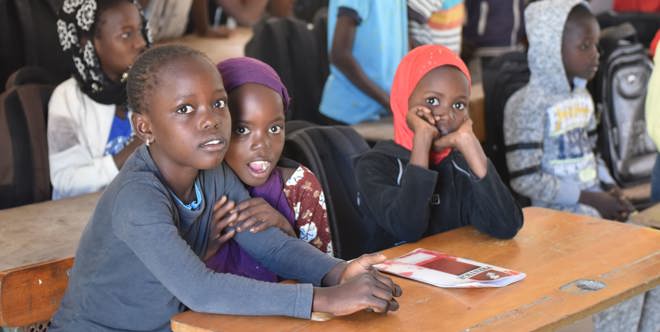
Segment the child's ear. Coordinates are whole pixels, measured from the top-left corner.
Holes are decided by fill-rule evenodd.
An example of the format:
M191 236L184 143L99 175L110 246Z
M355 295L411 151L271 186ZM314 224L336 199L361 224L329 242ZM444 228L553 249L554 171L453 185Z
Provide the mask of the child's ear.
M151 130L151 125L148 116L133 111L132 115L131 120L135 133L141 140L145 142L149 141L153 141L153 134Z

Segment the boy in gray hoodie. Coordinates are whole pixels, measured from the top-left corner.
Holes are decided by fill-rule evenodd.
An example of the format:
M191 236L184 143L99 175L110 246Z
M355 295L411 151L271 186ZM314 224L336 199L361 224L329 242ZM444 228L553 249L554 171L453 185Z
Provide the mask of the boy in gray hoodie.
M531 199L533 205L618 220L625 220L633 208L618 189L604 163L593 151L596 141L596 120L594 114L594 103L586 87L587 81L593 78L598 68L599 58L597 47L600 31L597 21L585 1L573 0L548 0L530 4L525 12L529 45L528 57L531 74L530 82L510 98L505 108L504 119L504 130L507 164L511 179L511 187L518 193Z
M596 123L592 98L586 88L587 81L593 78L598 68L599 54L597 48L600 31L598 24L585 1L575 0L545 0L530 4L524 12L529 43L528 57L531 74L530 82L510 98L505 108L504 129L507 162L513 190L532 199L532 205L625 221L633 206L621 195L603 161L593 153L596 141ZM594 331L658 331L660 327L660 290L656 288L646 293L619 304L594 316Z

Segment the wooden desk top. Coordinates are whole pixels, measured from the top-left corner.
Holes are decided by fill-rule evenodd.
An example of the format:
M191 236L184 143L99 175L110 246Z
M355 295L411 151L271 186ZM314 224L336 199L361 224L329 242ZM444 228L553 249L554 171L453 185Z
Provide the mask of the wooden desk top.
M68 270L72 265L82 231L89 220L101 193L95 193L73 198L27 205L0 211L0 326L22 326L33 323L48 320L56 309L67 285L68 279Z
M232 31L231 35L227 38L211 38L201 37L194 34L186 35L180 38L162 42L162 44L182 44L198 50L208 55L210 59L216 63L229 58L244 56L244 50L245 46L252 36L252 32L251 28L239 27Z
M658 203L630 217L631 221L636 224L646 226L652 227L660 230L660 203Z
M481 83L473 85L470 99L470 116L473 121L473 131L480 142L484 143L486 140L485 115L484 106L484 94L482 84ZM391 116L377 121L360 123L350 126L354 129L363 137L369 141L391 140L394 136L394 130Z
M491 238L479 233L470 226L427 238L417 243L409 244L383 251L389 257L395 257L419 247L444 251L451 254L493 264L527 273L527 279L503 288L493 289L443 289L400 278L394 277L403 289L399 311L384 316L365 312L321 322L281 317L237 317L187 312L172 317L172 329L177 332L271 330L275 327L279 331L468 331L518 331L551 330L592 314L656 286L660 283L660 231L628 224L624 224L540 208L524 208L525 226L513 240L504 241ZM583 290L574 283L583 279L595 280L605 283L605 287L596 291Z

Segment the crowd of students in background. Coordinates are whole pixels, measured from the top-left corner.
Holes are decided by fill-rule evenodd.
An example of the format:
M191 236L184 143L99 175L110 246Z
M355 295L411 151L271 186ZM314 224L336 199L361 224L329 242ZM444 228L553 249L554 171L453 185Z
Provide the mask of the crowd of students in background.
M190 30L207 37L228 38L232 25L251 26L264 16L294 16L296 1L189 0L185 1L63 0L56 27L61 49L71 58L72 77L56 86L49 103L47 132L53 200L104 190L78 248L67 292L52 322L51 330L168 330L170 316L187 308L202 312L255 315L283 315L308 318L314 310L343 316L366 308L380 313L398 309L399 285L370 267L385 257L366 254L348 263L334 257L324 189L306 165L282 157L290 96L278 73L266 63L245 56L214 64L203 54L182 46L153 46L152 42L179 37ZM577 0L502 1L452 0L329 0L327 11L329 71L318 110L328 125L352 124L392 117L395 140L378 143L355 161L356 182L360 192L359 208L371 237L363 239L373 252L467 225L496 238L513 238L523 225L523 214L515 195L529 198L534 205L623 221L635 210L595 151L597 122L594 103L586 87L598 70L600 26L588 2ZM494 57L527 47L531 79L506 102L503 126L510 183L504 183L474 133L468 107L473 84ZM660 324L660 293L655 289L594 316L597 331L629 330L656 331ZM649 133L658 142L658 78L656 69L650 81L646 110ZM653 180L653 199L660 199L660 163L656 163ZM657 1L640 1L639 9L659 10ZM285 278L302 282L295 285L275 283ZM615 10L632 4L614 0ZM594 0L594 7L610 5Z

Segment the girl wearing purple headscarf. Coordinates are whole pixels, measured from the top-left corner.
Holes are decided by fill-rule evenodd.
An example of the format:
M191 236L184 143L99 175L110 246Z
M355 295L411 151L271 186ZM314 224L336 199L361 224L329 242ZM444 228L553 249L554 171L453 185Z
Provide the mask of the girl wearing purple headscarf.
M275 71L268 65L256 59L244 57L227 60L217 64L229 97L229 108L231 113L233 134L225 160L246 186L253 198L240 204L236 208L240 216L236 231L258 232L269 227L278 227L284 232L308 242L324 252L333 254L323 190L315 175L307 168L288 160L280 160L284 144L285 111L289 104L288 92ZM206 261L207 266L219 272L226 272L266 281L277 281L277 276L257 263L233 241L229 240L223 244L216 254ZM271 213L273 207L281 213Z

